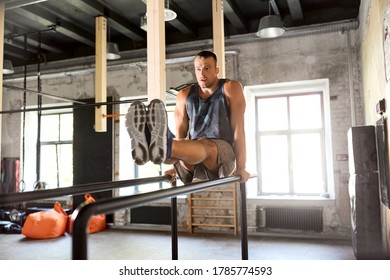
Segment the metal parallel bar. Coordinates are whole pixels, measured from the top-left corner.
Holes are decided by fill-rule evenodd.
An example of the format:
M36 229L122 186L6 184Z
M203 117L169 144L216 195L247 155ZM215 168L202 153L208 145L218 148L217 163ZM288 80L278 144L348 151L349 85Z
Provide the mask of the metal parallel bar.
M240 203L241 207L240 211L241 215L241 234L242 260L248 260L248 248L247 227L247 217L246 196L246 184L244 183L240 183L240 199L241 199Z
M171 200L171 244L172 250L171 248L172 256L172 260L178 260L178 234L177 215L177 197L172 197ZM176 187L176 180L172 185L172 187Z
M111 189L127 187L144 184L163 182L165 181L167 182L171 179L170 174L166 176L161 176L145 178L117 181L92 183L72 186L58 189L40 190L18 193L14 193L4 194L0 195L0 206L11 205L41 199L51 198L64 196L71 195L86 194L85 193L105 191Z
M131 196L118 197L85 205L85 206L76 208L76 219L74 220L72 236L72 259L77 260L87 260L87 233L86 228L89 220L92 215L113 213L118 210L126 208L130 208L143 205L152 202L165 198L170 198L180 195L187 194L211 188L229 183L239 182L241 177L235 176L215 180L190 184L174 188L165 189ZM243 244L247 244L247 231L245 230L242 235ZM247 256L248 252L244 252L242 256ZM242 248L247 250L247 246Z

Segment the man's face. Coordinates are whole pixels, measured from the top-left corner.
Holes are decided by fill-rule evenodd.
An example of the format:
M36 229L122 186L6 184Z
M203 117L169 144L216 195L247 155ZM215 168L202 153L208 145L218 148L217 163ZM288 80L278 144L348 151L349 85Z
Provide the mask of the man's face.
M200 57L196 57L194 61L195 70L196 78L197 76L197 81L201 88L209 88L213 86L217 80L218 79L217 75L219 71L218 67L216 67L216 63L214 59L212 57L206 58Z

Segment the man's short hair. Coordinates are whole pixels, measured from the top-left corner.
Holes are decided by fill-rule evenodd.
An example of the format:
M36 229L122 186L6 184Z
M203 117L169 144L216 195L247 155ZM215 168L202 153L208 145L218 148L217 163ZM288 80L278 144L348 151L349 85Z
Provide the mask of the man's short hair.
M196 54L195 58L198 57L204 58L208 58L212 57L215 61L216 66L217 64L217 57L215 53L211 51L203 50L205 51L202 51L197 54Z

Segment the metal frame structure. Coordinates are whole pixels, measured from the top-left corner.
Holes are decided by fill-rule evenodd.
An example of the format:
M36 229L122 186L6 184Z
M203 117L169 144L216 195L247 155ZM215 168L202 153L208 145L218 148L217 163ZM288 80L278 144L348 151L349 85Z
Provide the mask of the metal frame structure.
M164 198L175 198L179 195L187 194L211 188L225 184L239 182L241 177L235 176L214 180L188 184L183 186L166 189L135 195L114 198L89 204L76 209L76 217L73 224L72 241L72 258L75 260L87 260L87 227L89 219L94 215L106 213L109 214L121 209L135 207L160 200ZM245 183L240 183L241 201L241 232L242 260L248 260L248 247L247 232ZM177 222L176 220L172 222L172 259L177 261L178 257ZM172 211L172 216L177 216L176 211ZM171 204L176 204L174 199ZM176 207L171 208L176 210Z
M196 183L193 183L178 187L174 183L171 188L146 193L103 200L76 208L76 218L73 223L72 242L72 259L77 260L87 260L87 232L86 227L91 216L104 213L109 214L121 209L134 207L160 200L164 198L171 198L171 209L172 221L171 226L172 242L172 260L178 260L177 207L177 196L196 192L230 183L236 183L240 181L240 177L234 176L220 179ZM86 184L57 189L33 191L29 192L4 194L0 198L0 206L4 206L41 199L58 197L62 196L83 194L91 192L99 192L119 188L161 182L168 182L171 176L158 176L156 177L151 177L120 181L106 182ZM247 216L246 205L246 187L245 183L240 183L241 215L241 238L242 260L248 260Z

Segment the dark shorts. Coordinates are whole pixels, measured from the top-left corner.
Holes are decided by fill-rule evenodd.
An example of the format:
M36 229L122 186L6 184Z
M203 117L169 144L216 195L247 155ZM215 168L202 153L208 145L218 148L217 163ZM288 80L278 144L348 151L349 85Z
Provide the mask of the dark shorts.
M208 170L201 164L196 164L193 174L180 164L180 161L174 164L175 169L177 174L180 179L184 184L188 184L194 181L199 181L212 180L225 177L232 175L236 167L235 162L236 160L234 151L232 147L229 143L224 140L218 139L208 139L216 144L218 151L218 162L219 166L218 174L215 174Z

